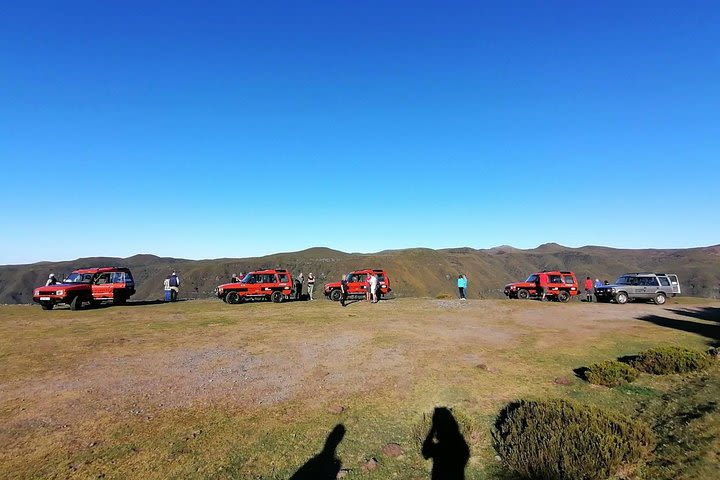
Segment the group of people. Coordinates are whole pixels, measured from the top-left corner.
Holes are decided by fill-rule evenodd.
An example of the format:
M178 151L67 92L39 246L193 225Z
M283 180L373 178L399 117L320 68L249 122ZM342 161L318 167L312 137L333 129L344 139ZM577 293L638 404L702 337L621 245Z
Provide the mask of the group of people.
M592 300L595 288L601 287L601 286L609 284L608 280L600 281L597 277L593 283L593 280L587 275L584 286L585 288L586 302L592 302Z
M365 291L366 301L373 303L378 303L378 295L379 281L378 276L374 273L369 273L365 279ZM341 278L340 285L341 297L340 302L341 306L345 308L349 292L348 281L347 275ZM350 281L355 281L358 279L354 277Z
M314 295L315 278L312 272L309 273L306 280L302 272L295 278L295 299L299 301L302 297L303 284L307 282L307 286L308 298L310 301L315 300Z
M179 292L180 280L179 275L174 271L165 278L163 283L164 287L165 295L165 300L173 302L177 301Z

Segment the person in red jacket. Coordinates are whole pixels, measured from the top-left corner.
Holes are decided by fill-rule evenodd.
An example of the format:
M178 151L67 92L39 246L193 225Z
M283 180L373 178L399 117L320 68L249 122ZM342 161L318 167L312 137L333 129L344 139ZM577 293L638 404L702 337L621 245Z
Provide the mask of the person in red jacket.
M548 281L547 275L543 273L537 274L536 285L536 296L538 296L540 301L545 301L546 295L546 290L545 286L547 285Z
M594 284L591 278L588 276L585 281L585 287L586 301L588 302L592 302L592 298L593 294Z

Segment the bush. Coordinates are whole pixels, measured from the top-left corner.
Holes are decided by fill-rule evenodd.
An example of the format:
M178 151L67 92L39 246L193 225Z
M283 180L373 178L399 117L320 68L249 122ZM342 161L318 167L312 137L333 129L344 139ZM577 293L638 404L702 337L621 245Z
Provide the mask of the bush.
M583 374L588 382L598 385L613 387L632 382L638 378L639 373L636 369L625 363L614 360L611 360L591 365Z
M493 431L493 444L500 457L509 468L526 478L548 480L589 480L604 479L638 463L650 451L653 441L651 430L647 426L628 417L596 408L562 400L528 401L523 400L509 404L502 410L497 419Z
M680 347L672 346L658 347L641 352L633 362L632 360L632 366L641 371L658 375L676 373L682 373L705 369L711 365L712 358L709 354L702 352Z

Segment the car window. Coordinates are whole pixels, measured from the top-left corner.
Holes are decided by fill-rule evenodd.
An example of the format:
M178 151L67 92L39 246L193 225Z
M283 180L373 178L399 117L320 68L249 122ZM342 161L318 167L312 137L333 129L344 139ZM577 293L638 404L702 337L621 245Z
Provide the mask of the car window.
M562 283L560 275L549 275L549 283Z
M274 283L275 279L275 275L273 274L263 274L262 277L261 282L264 283Z
M124 283L125 279L125 276L124 272L113 272L111 275L111 283Z
M526 282L530 283L534 283L538 281L538 277L535 273L527 278Z
M279 281L282 282L289 282L287 274L279 274Z
M570 275L566 275L562 278L564 278L564 283L571 285L572 285L575 283L572 276Z
M664 286L670 286L670 282L668 278L666 277L658 277L658 281L659 280L661 285Z
M110 283L111 274L109 273L104 273L99 275L96 279L94 283L98 285L100 285Z

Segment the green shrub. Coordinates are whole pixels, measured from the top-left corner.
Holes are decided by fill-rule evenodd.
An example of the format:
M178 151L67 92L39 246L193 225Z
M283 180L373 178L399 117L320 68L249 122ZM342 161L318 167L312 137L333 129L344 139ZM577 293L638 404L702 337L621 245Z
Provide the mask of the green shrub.
M586 380L593 384L613 387L632 382L638 378L639 373L636 369L625 363L614 360L610 360L591 365L584 374Z
M498 416L493 431L493 444L505 465L525 478L547 480L594 480L605 479L638 463L651 449L653 439L651 430L645 425L626 416L606 411L593 407L557 399L542 401L521 401L512 403L505 407Z
M712 357L707 353L676 346L666 346L651 349L641 352L636 359L632 361L632 366L641 371L658 375L676 373L682 373L705 369L712 363Z

